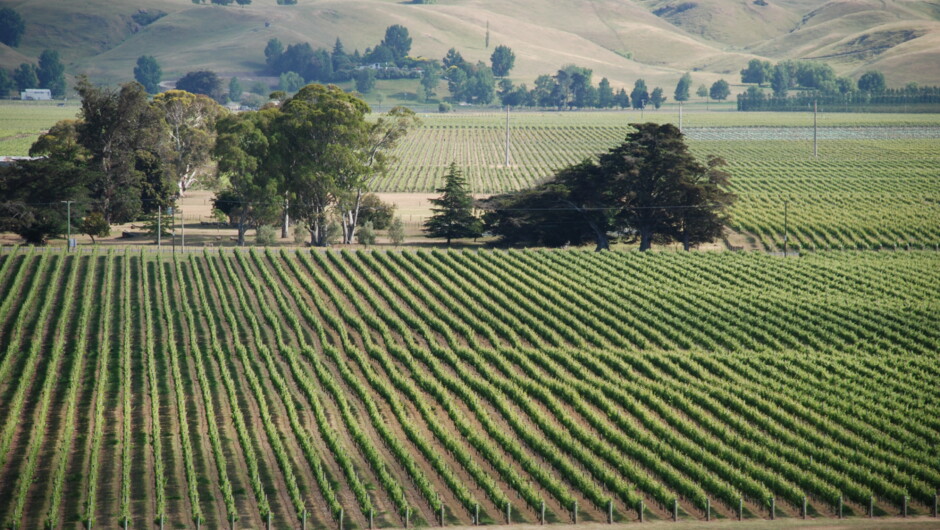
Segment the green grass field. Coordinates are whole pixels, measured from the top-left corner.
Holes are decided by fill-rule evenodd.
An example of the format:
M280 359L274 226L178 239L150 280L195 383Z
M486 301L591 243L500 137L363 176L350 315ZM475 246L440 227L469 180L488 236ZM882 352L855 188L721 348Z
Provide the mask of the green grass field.
M821 525L839 516L930 516L940 478L940 367L940 254L933 252L833 252L786 260L760 253L662 253L554 251L214 251L171 255L142 251L75 253L22 249L0 255L0 520L6 528L119 525L223 528L235 517L239 528L298 528L303 520L313 527L388 527L487 524L514 524L585 522L660 520L746 519L745 525L808 515Z
M26 156L31 145L43 131L47 130L58 121L66 119L75 119L80 109L78 102L62 104L58 102L31 102L5 101L0 103L0 156Z

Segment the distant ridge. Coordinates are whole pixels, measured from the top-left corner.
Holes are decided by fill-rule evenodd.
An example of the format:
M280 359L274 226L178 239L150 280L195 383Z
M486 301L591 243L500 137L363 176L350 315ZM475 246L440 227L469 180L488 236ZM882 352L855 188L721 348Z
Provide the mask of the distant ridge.
M90 0L69 3L58 0L0 0L0 5L16 8L27 20L27 30L17 50L0 45L0 66L9 69L49 48L60 50L69 74L88 73L95 81L114 82L130 80L135 60L143 53L156 56L169 80L190 70L207 68L226 76L260 72L264 62L263 47L274 36L286 43L309 41L315 47L331 47L338 36L349 51L376 45L389 24L405 25L413 38L412 54L440 58L453 46L467 59L488 61L492 48L501 43L510 46L518 57L512 80L529 83L538 75L571 63L593 69L596 79L606 75L614 86L630 86L639 76L671 93L681 73L691 71L696 85L724 78L733 84L740 82L738 71L753 57L771 60L815 58L830 63L840 75L855 77L872 68L884 72L891 87L916 82L922 85L940 85L940 4L928 1L834 0L471 0L442 0L432 5L415 5L398 0L300 0L296 6L277 6L274 0L256 0L248 7L196 5L190 0ZM163 17L142 26L139 11L167 13ZM487 23L491 26L490 49L483 46Z

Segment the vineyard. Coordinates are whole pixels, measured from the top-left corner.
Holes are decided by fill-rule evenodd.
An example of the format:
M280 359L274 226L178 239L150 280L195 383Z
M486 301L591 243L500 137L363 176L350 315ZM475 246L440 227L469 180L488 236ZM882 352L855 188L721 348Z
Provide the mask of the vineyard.
M824 116L820 121L818 157L813 156L812 116L774 115L742 116L736 113L687 114L684 131L694 154L702 158L713 153L729 161L733 190L739 199L732 212L731 229L751 235L759 249L781 250L787 233L789 248L820 249L939 248L940 235L940 124L934 115L889 116ZM478 193L498 193L527 187L553 174L559 168L614 147L625 138L629 122L641 120L637 113L559 113L555 115L523 114L511 116L509 166L505 162L505 118L498 115L425 117L424 125L405 139L397 152L398 162L383 185L390 192L431 192L441 185L445 167L453 160L463 167L471 188ZM647 112L642 119L676 122L676 114Z
M830 252L785 259L754 253L587 253L574 251L406 252L215 251L170 255L147 251L69 254L21 248L0 256L0 523L5 528L60 527L84 522L92 527L195 527L333 527L356 528L451 524L680 519L935 515L940 476L940 255L934 252Z

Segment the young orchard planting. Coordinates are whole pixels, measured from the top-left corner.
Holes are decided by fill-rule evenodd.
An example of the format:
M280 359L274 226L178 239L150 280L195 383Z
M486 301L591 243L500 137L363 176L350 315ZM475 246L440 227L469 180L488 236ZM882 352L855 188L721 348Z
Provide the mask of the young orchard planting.
M574 251L217 251L171 255L140 251L67 254L18 249L0 256L0 519L4 528L64 527L82 523L95 527L207 527L317 527L357 528L480 523L594 522L681 519L929 515L935 505L940 441L940 256L933 252L836 252L785 259L754 253L590 253Z

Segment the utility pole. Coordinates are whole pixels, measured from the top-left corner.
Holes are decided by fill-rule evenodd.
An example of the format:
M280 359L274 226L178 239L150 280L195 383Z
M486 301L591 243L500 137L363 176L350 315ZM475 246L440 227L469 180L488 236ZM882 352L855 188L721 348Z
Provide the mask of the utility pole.
M158 250L162 250L162 207L158 205L158 221L157 240Z
M71 236L71 222L70 207L71 203L76 202L71 200L66 201L59 201L67 205L67 251L71 251L71 245L72 241Z
M818 132L817 119L818 109L817 100L814 100L814 157L818 157Z
M181 251L185 251L185 222L183 216L183 212L180 208L179 211L181 222L180 221L181 229Z

